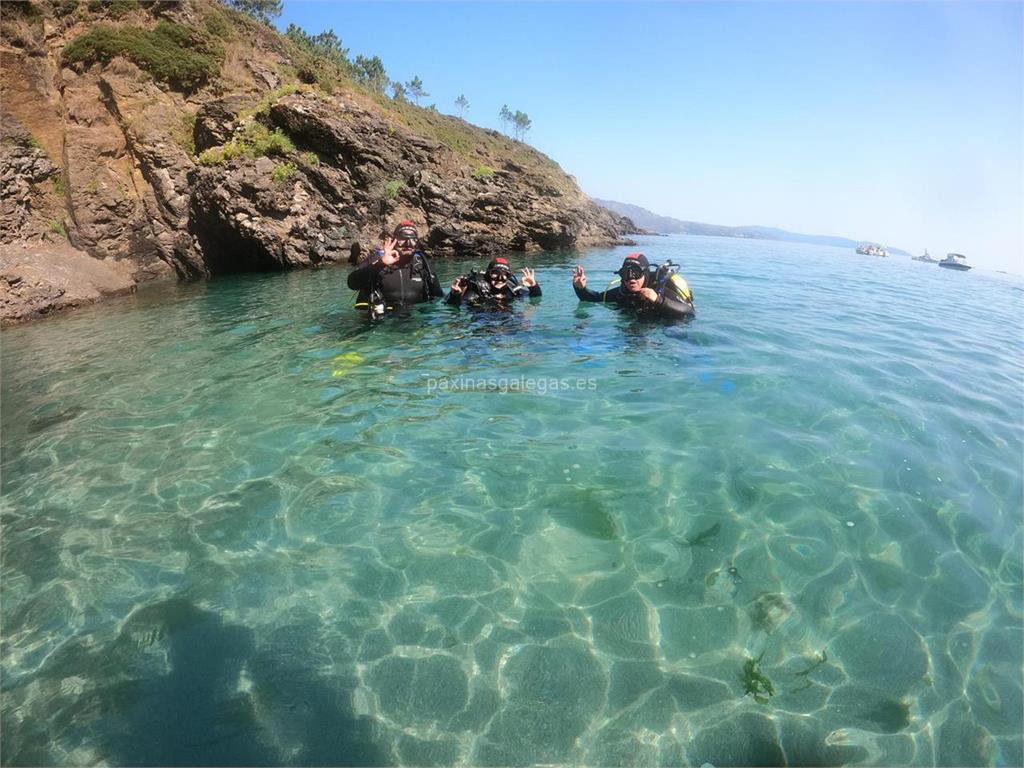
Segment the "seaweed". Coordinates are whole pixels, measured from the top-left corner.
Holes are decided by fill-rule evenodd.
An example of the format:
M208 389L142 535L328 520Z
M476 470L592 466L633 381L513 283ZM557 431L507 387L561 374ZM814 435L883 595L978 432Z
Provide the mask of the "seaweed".
M827 657L826 652L823 648L820 659L818 659L806 669L800 672L795 673L796 676L807 676L809 673L827 662Z
M805 677L805 684L798 688L792 689L793 694L807 689L812 686L812 682L807 676L811 672L827 662L826 650L823 650L819 659L818 659L807 668L799 672L795 672L795 677Z
M752 695L755 701L763 704L768 702L768 697L774 696L774 688L771 682L759 669L760 662L763 655L763 651L757 658L746 658L740 678L744 685L744 695Z

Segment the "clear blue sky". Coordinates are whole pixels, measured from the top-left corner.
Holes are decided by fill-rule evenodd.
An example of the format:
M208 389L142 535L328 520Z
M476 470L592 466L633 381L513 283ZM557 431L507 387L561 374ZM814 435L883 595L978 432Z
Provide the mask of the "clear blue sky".
M465 117L478 125L498 128L501 105L528 113L534 124L526 139L575 176L587 194L636 204L677 218L729 225L760 224L804 232L873 240L914 252L963 252L979 267L1024 272L1024 70L1022 2L647 3L321 2L286 0L279 28L294 22L312 34L333 27L351 54L380 55L391 79L406 81L418 75L441 112L456 113L455 98L464 93L471 105Z

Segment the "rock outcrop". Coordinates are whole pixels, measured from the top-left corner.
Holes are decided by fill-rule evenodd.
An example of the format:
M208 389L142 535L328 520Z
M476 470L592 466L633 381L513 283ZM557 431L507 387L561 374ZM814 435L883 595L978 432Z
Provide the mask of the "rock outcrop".
M84 306L108 297L134 293L137 285L127 261L100 260L89 256L65 242L51 243L44 241L33 245L24 244L16 248L9 247L0 252L0 316L7 324L41 318L56 311Z
M594 204L557 165L525 144L454 118L368 93L343 78L327 88L298 81L315 79L294 60L295 50L274 31L207 0L141 4L113 19L89 3L24 3L4 20L0 50L2 105L0 256L9 260L75 248L133 282L163 277L197 278L226 273L316 266L346 259L352 242L370 245L398 218L412 218L436 256L558 249L621 242L632 222ZM193 78L188 88L169 85L141 64L120 56L101 61L67 61L63 51L99 22L139 32L169 23L209 41L207 47L222 53L217 73L205 80ZM0 282L0 303L5 321L35 315L51 294L54 308L70 302L41 289L29 301L25 280ZM47 270L42 261L33 279Z
M45 192L41 191L43 183L57 178L58 171L45 152L24 128L7 113L0 111L0 184L4 188L0 200L0 221L5 232L19 232L24 237L39 240L49 231L42 214L46 207Z

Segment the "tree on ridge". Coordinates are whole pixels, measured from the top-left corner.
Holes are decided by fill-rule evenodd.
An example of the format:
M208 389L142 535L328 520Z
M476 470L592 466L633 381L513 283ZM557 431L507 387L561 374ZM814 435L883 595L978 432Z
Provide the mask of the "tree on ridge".
M281 15L283 11L283 0L226 0L227 4L233 8L249 15L269 25L272 19Z
M513 123L517 140L522 140L526 133L532 127L532 122L526 113L517 110L511 119Z
M415 76L414 78L406 83L407 90L412 96L417 105L419 105L419 99L430 95L423 89L423 83L419 77Z

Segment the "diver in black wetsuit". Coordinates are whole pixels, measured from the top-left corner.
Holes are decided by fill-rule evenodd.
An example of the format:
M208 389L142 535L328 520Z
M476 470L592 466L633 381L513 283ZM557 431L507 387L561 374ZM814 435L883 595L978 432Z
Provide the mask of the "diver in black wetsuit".
M456 306L464 305L499 309L507 307L517 299L528 296L532 298L542 296L541 289L536 280L533 270L525 267L522 271L523 279L521 285L517 282L511 271L508 260L502 257L498 257L491 261L485 273L481 275L475 271L457 278L451 285L451 290L446 299L446 303Z
M585 272L580 265L573 269L573 287L578 298L582 301L613 303L621 308L630 309L640 316L680 319L693 317L695 313L692 300L687 300L657 285L647 258L641 253L632 253L626 257L618 273L621 278L621 284L601 292L588 290Z
M368 309L373 317L379 317L387 310L408 306L443 296L441 285L418 248L418 237L412 221L404 220L395 229L392 238L385 239L383 248L361 263L349 274L347 282L350 289L359 291L356 307Z

